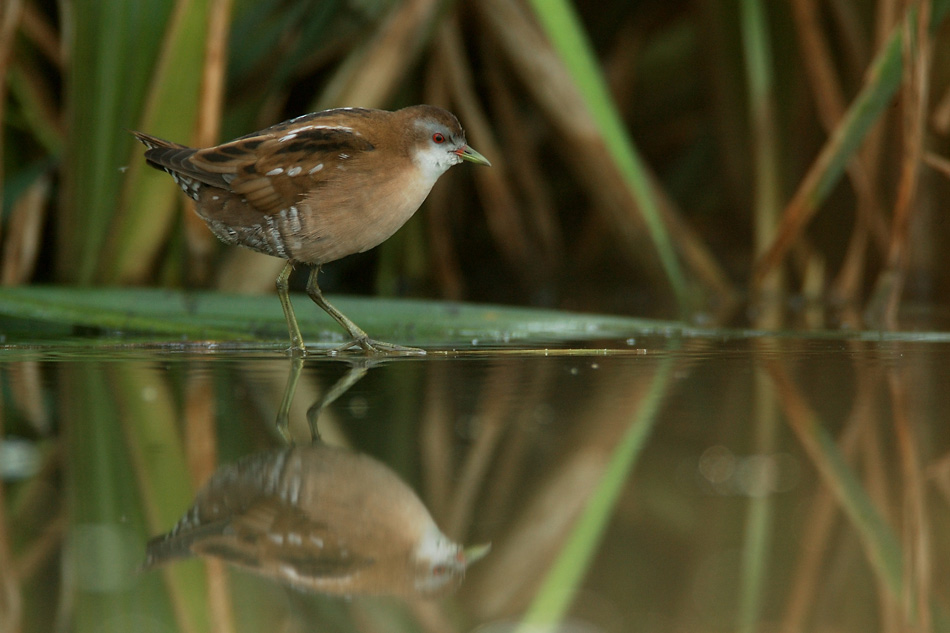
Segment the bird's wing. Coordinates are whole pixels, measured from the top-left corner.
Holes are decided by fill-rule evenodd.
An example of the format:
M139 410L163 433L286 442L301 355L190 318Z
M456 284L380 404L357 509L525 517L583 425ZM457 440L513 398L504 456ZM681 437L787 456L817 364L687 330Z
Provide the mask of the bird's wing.
M227 529L192 542L191 548L194 553L219 558L244 567L298 580L302 578L325 578L346 576L372 563L351 550L340 533L329 528L327 524L314 521L298 508L271 498L258 502L230 520Z
M296 118L217 146L203 149L194 149L168 143L152 147L146 152L146 158L151 164L204 184L232 192L245 200L249 205L266 214L279 213L291 201L299 199L303 194L327 185L339 175L338 167L376 149L374 144L349 124L362 117L366 111L353 109L322 112ZM149 145L140 135L139 139Z

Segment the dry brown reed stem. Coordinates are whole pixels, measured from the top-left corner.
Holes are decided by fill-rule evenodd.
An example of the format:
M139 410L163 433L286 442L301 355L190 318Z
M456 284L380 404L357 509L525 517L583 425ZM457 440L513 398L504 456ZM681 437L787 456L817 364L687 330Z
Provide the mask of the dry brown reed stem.
M758 286L768 271L777 266L787 253L792 245L800 236L819 208L809 199L833 156L826 150L831 146L827 143L811 165L784 209L778 235L767 252L759 258L755 265L751 282L754 287ZM875 36L875 50L880 50L893 32L900 14L895 0L882 0L878 5ZM865 137L862 152L869 179L873 179L877 171L881 150L880 133L872 129ZM856 32L853 15L849 9L832 4L833 12L845 32ZM863 257L862 243L858 242L851 245L845 274L857 278L856 268ZM840 277L836 286L843 295L851 292L849 285L858 283L847 277ZM872 225L868 228L874 232L880 231ZM854 37L845 39L858 41Z
M683 260L689 263L692 273L701 281L705 291L716 300L708 302L707 308L721 317L733 309L738 298L735 288L713 253L707 248L700 235L679 213L674 202L669 198L654 176L653 180L661 214L671 234L676 236L677 241L675 245Z
M829 294L832 303L848 305L854 305L857 300L862 285L865 271L870 232L867 226L867 213L859 210L846 249L844 259L832 284ZM859 208L863 202L858 201Z
M0 267L0 285L15 285L29 282L33 274L43 238L42 232L51 186L50 178L44 174L28 187L24 194L14 203L7 222L7 233L4 237L4 242Z
M194 140L197 147L206 147L218 144L227 73L228 36L230 27L233 0L212 0L210 6L199 100ZM211 261L217 242L201 218L192 211L193 202L189 200L185 201L184 225L185 244L188 254L186 275L190 282L196 285L206 285L211 276Z
M611 95L617 108L622 112L626 112L633 108L635 96L637 91L637 72L640 59L640 52L643 45L643 36L640 23L632 17L620 25L609 52L605 57L605 77L608 83Z
M748 89L748 104L753 182L753 252L757 258L766 250L774 237L778 226L781 203L781 160L779 152L775 108L775 89L772 66L774 62L767 35L757 47L753 42L754 36L746 33L753 23L761 23L761 28L765 28L765 8L755 12L744 8L755 3L742 3L741 20L744 24L743 33L743 50L747 59L745 70ZM780 297L784 294L786 284L784 270L776 267L763 277L758 288L769 299L760 305L756 318L757 326L772 329L780 328L782 316ZM758 62L767 67L760 72L755 72ZM752 18L757 12L762 16L758 19Z
M937 491L943 496L944 505L950 505L950 453L946 453L938 457L927 467L927 477L933 481Z
M61 87L57 82L57 78L49 76L42 68L39 56L27 55L17 55L12 63L10 73L14 75L26 97L21 97L22 106L29 110L29 117L35 121L35 132L37 140L46 147L56 147L61 145L67 133L64 118L64 109L59 92Z
M455 20L447 19L440 26L435 40L434 53L444 60L453 108L464 123L468 140L492 161L492 169L473 171L473 176L480 194L489 229L502 254L515 271L530 278L536 277L546 269L548 262L542 261L536 247L529 241L519 205L507 179L508 170L505 156L492 132L486 116L480 105L473 83L470 67L466 59L458 24Z
M205 47L205 53L195 137L198 146L209 146L218 142L227 73L228 38L233 0L212 0L209 11L209 17Z
M903 10L908 3L904 0L880 0L877 4L877 9L875 25L874 44L875 50L882 46L898 23Z
M803 513L803 532L796 569L783 613L781 629L788 633L807 632L808 615L822 589L822 577L828 557L833 528L840 514L840 506L830 491L821 486ZM877 408L875 399L880 391L881 375L876 369L867 368L860 360L854 364L857 380L855 396L843 430L838 440L838 445L844 459L853 459L859 447L859 441L865 433L875 433ZM863 343L855 343L851 346L861 360Z
M889 220L878 201L881 194L872 184L881 180L884 135L887 119L885 115L879 122L870 128L858 153L857 161L870 183L868 190L875 197L869 201L860 196L867 192L857 188L857 223L867 222L869 226L854 232L845 263L835 282L834 292L840 297L848 298L856 297L858 286L861 282L856 272L849 278L848 266L864 269L864 249L861 242L867 243L870 232L880 253L885 254L890 233ZM837 29L835 34L837 43L843 43L844 58L850 69L850 76L859 80L865 73L871 58L869 45L864 36L864 22L855 10L854 4L845 0L836 0L830 5ZM896 7L880 9L874 41L874 50L878 50L885 45L897 23L898 15ZM874 205L865 209L859 205L868 204Z
M859 13L858 6L850 0L829 0L826 4L830 15L836 28L835 41L842 51L845 64L847 76L858 77L862 76L871 56L871 47L865 34L866 26L863 17Z
M889 182L893 170L889 160L890 156L885 153L885 145L886 135L894 119L890 112L881 116L879 121L870 128L859 151L864 158L864 164L873 182ZM897 27L902 14L901 0L880 0L877 5L872 46L874 51L880 50L885 46ZM861 19L851 12L848 19L839 19L841 32L859 31L864 28ZM853 70L853 75L859 79L866 74L866 69L870 63L872 52L860 56L861 64ZM885 217L886 229L882 238L881 252L885 255L890 234L889 217ZM843 9L835 15L845 15Z
M924 153L923 160L925 163L933 168L949 179L950 179L950 160L944 157L928 151Z
M845 101L840 83L836 75L829 46L823 34L818 17L818 6L814 0L794 0L791 4L805 68L821 125L829 136L845 115ZM847 251L845 262L834 286L836 298L843 301L853 301L856 297L863 272L867 240L866 233L870 230L883 251L888 230L878 203L879 193L873 185L869 173L866 153L862 152L846 168L857 198L857 219Z
M62 69L64 64L61 38L49 22L33 4L26 4L23 8L20 25L21 31L52 64L58 68Z
M561 140L557 144L564 149L560 155L575 172L591 199L594 212L602 214L628 257L639 264L644 272L658 283L666 284L665 277L632 194L609 154L583 99L574 82L536 24L519 4L510 0L485 0L471 5L485 29L499 47L540 110L555 129ZM693 252L709 252L703 244L683 244L694 236L671 230L677 241L676 246L684 255L687 264L695 273L698 263L688 258ZM678 215L671 205L667 212ZM716 261L710 255L706 263Z
M885 268L880 274L866 311L866 319L872 324L894 329L898 327L898 310L904 284L908 255L907 243L910 233L911 220L915 215L921 162L923 157L929 94L929 80L932 63L932 51L929 33L931 14L929 0L919 2L916 22L904 21L903 52L904 72L901 93L903 107L901 120L903 147L891 238Z
M855 228L852 232L842 265L832 285L831 300L851 305L856 302L863 282L867 251L872 234L875 244L882 254L886 254L890 231L888 220L882 216L880 204L876 203L881 193L872 187L867 191L860 188L857 181L853 181L857 198L857 215ZM846 60L852 63L852 75L861 76L869 58L867 47L860 35L862 27L851 3L837 0L830 5L845 44ZM873 182L881 179L883 138L887 116L870 129L858 154L857 161L866 176ZM884 0L879 3L875 24L874 46L877 50L884 44L896 25L900 10L896 2ZM854 327L863 327L862 318L854 319ZM850 173L855 163L848 166ZM870 192L871 198L864 197Z
M937 134L944 135L950 134L950 86L946 86L943 95L938 99L931 115L931 124Z
M15 40L14 36L19 27L23 4L22 0L7 0L0 8L0 122L5 121L4 111L7 101L7 79L10 68ZM3 196L4 184L3 162L0 160L0 200ZM5 145L3 131L5 126L0 124L0 156L5 154L4 149Z
M397 86L401 85L408 70L415 61L426 43L434 21L443 4L437 0L407 0L396 5L367 46L348 60L320 98L319 105L320 109L341 106L381 107L387 102Z
M825 171L826 163L830 156L820 154L812 165L785 208L774 240L768 250L760 255L755 265L751 282L753 287L757 288L772 270L781 264L789 251L817 210L817 206L811 202L808 192L813 191L817 182Z
M722 3L715 0L704 0L698 3L698 18L705 27L698 32L703 50L709 52L702 73L710 101L711 117L719 158L718 167L724 183L725 200L732 212L728 219L734 222L746 221L745 209L748 203L749 155L746 142L737 140L746 137L747 130L740 98L739 76L729 51L732 47L734 38L731 29L727 35Z
M557 269L564 256L564 242L551 187L545 181L543 171L544 167L537 158L541 155L539 126L519 111L512 92L508 87L501 60L495 49L482 40L481 48L485 82L488 87L486 96L490 101L490 109L493 113L498 137L506 139L504 150L507 169L521 195L532 236L537 242L541 257L550 274Z
M54 561L63 546L64 538L70 525L69 512L61 507L51 518L44 519L42 530L37 533L34 539L24 546L17 558L14 572L21 583L27 583L45 568ZM0 631L6 631L1 626Z
M918 633L929 633L933 629L930 606L932 574L930 535L924 476L919 453L917 429L926 427L914 421L926 420L908 392L908 381L915 381L914 367L908 367L906 373L895 367L887 372L893 411L897 453L899 460L901 475L900 495L902 499L904 568L904 594L901 598L905 612Z

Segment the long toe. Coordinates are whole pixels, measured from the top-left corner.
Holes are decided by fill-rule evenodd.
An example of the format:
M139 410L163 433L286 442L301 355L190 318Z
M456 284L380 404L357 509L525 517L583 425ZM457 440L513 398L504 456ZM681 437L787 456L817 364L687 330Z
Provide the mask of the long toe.
M290 346L287 348L287 352L290 356L294 357L303 356L307 356L308 350L305 344L296 345L292 342Z
M353 340L330 351L331 355L360 351L368 355L425 355L426 351L424 349L400 345L374 340L368 337L362 337Z

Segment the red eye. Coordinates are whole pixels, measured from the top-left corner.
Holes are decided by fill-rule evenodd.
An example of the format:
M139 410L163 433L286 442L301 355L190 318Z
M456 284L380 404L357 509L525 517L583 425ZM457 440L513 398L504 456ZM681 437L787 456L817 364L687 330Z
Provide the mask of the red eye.
M445 136L441 133L437 132L433 134L432 139L436 144L442 144L445 140Z

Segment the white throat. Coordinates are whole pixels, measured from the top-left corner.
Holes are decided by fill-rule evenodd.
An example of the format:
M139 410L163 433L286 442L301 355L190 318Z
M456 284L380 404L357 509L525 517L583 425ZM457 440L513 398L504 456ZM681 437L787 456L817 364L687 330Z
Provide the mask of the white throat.
M415 151L412 158L414 162L419 169L424 180L432 186L442 174L454 165L462 162L461 157L450 151L445 147L426 147L426 148Z
M435 524L431 524L426 529L415 551L417 560L423 560L435 563L449 561L453 561L459 553L459 546L453 542L440 531Z

